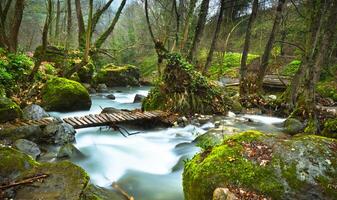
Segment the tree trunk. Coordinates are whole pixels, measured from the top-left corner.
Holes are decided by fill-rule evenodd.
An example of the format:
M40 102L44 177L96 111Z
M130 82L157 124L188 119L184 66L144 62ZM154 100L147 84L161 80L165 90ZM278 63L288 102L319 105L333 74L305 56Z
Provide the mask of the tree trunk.
M214 34L210 49L205 66L203 72L203 73L207 73L210 66L211 65L214 52L217 43L221 28L221 24L222 24L225 7L225 0L221 0L221 3L220 10L217 22L216 29L214 33Z
M93 15L92 22L92 28L91 35L92 35L95 29L100 18L105 11L109 8L113 1L114 0L109 0L102 8L97 10L95 14Z
M79 49L84 49L85 47L85 37L86 33L85 28L83 17L81 6L81 4L80 0L75 0L76 14L78 22L78 43Z
M18 39L19 30L21 25L23 14L25 4L25 0L16 0L16 2L14 10L14 17L11 28L9 38L9 46L8 48L10 52L15 52L17 51Z
M59 34L60 30L59 32L60 24L59 26L60 22L61 9L60 6L60 0L57 0L56 13L55 29L55 31L54 38L57 44L58 44L59 40Z
M247 61L250 45L251 33L253 24L254 24L257 14L259 6L259 4L258 0L254 0L252 6L252 12L249 19L247 28L246 33L244 46L242 54L241 62L240 75L240 97L242 102L246 101L246 99L248 95L248 89L249 85L247 83Z
M199 11L199 16L195 32L193 43L188 56L188 60L191 62L193 62L198 48L202 38L206 21L209 7L209 1L211 0L203 0L201 4L200 13Z
M191 0L190 3L187 16L185 21L183 33L183 38L181 44L180 49L182 52L185 48L186 43L188 39L188 36L190 27L190 23L193 16L194 11L196 6L197 0Z
M89 54L91 46L91 35L92 25L93 7L93 0L89 0L89 12L88 17L87 30L85 34L85 46L84 53L82 61L74 66L73 68L68 71L64 73L64 75L66 78L70 78L73 74L79 70L88 63L89 59Z
M118 21L123 9L125 5L127 0L122 0L122 1L113 20L112 22L106 31L99 37L95 43L95 48L101 48L101 47L106 40L112 33L114 29L116 24Z
M263 81L269 62L270 55L272 50L275 39L276 34L280 26L282 17L283 10L287 0L279 0L278 3L276 11L276 15L274 21L273 27L271 31L270 35L263 54L259 72L258 74L257 87L257 91L261 91L262 89Z
M51 24L52 20L52 0L48 0L47 7L47 15L45 21L44 28L43 26L42 41L42 45L41 54L39 58L38 57L35 63L34 62L34 67L29 77L29 80L32 81L40 66L42 62L42 60L45 56L48 43L48 38L49 28Z
M66 48L70 48L69 47L71 43L71 37L72 21L72 13L71 0L67 0L67 37Z

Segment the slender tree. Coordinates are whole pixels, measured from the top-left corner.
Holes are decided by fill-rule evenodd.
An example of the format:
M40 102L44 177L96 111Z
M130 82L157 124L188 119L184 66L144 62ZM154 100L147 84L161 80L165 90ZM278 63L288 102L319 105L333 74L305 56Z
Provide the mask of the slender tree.
M67 0L67 38L66 47L69 48L71 41L71 37L72 21L72 11L71 0Z
M29 80L33 80L33 79L39 68L46 54L48 42L48 38L49 28L52 22L52 0L48 0L47 3L47 13L43 29L42 36L42 40L41 55L36 60L34 64L34 67L29 77Z
M188 39L189 32L191 20L193 16L194 11L196 6L197 0L190 0L190 2L187 16L184 24L183 33L183 38L181 42L180 49L182 51L184 50L186 43Z
M77 18L78 30L78 45L80 49L84 49L85 47L85 32L86 34L85 27L83 17L81 5L81 1L79 0L75 0L76 14Z
M122 1L113 19L113 20L110 25L99 37L94 44L95 48L101 48L103 44L110 35L111 35L114 30L115 26L118 21L123 9L125 6L127 0L122 0Z
M269 62L269 60L275 39L277 33L281 24L282 17L285 5L286 5L287 0L279 0L278 3L276 11L276 15L275 17L273 26L266 45L264 51L262 58L261 63L259 70L257 82L257 91L261 91L262 89L263 81Z
M209 4L210 0L202 0L197 24L193 41L191 48L189 52L188 59L191 62L193 62L195 56L203 35L205 25L207 17L209 6Z
M243 49L241 61L240 76L240 96L243 102L244 101L245 101L247 97L248 93L247 76L247 62L248 54L250 46L251 34L252 28L256 18L259 6L259 2L258 0L254 0L252 4L252 12L249 18L249 19L246 32L244 47Z
M56 5L57 3L56 8L56 14L55 29L54 38L57 43L59 42L60 25L60 23L61 9L61 5L60 0L57 0Z
M213 56L216 46L221 29L221 25L223 21L223 17L225 9L225 6L226 0L221 0L220 4L219 16L218 16L216 28L214 33L211 45L207 58L204 69L203 68L203 73L207 73L208 69L210 66L212 62Z

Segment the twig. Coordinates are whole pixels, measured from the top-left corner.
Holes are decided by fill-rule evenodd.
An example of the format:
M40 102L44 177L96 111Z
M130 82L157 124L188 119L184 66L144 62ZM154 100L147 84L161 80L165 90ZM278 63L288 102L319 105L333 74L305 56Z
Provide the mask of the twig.
M6 185L0 186L0 190L3 190L13 187L20 185L34 183L32 182L39 181L41 179L48 177L48 175L46 174L41 174L43 175L38 175L34 177L27 178L23 180L16 182L8 183L10 184Z
M127 192L120 187L118 185L116 182L113 182L111 186L123 195L126 199L130 200L134 200L134 197L129 195Z

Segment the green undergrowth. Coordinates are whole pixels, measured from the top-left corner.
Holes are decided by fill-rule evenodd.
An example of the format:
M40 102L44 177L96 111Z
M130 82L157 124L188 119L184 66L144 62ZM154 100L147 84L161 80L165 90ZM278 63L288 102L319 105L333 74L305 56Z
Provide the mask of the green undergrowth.
M240 53L228 53L224 54L218 53L215 56L216 59L214 60L213 64L210 68L208 73L212 79L217 79L220 77L238 78L239 76L239 69L241 64L241 60L242 54ZM254 54L250 54L248 55L247 64L248 64L255 58L259 57L260 56Z
M281 75L287 76L291 76L296 75L294 74L298 71L300 64L301 66L301 61L299 60L294 60L292 61L287 65L284 67L281 73Z

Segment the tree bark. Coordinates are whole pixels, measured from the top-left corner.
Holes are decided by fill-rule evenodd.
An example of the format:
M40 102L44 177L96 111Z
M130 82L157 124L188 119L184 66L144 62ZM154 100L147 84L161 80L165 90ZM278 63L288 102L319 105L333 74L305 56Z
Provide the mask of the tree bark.
M56 42L58 43L59 41L60 24L59 26L60 23L60 19L61 11L60 5L61 7L60 2L60 0L57 0L56 13L55 29L55 32L54 37Z
M14 10L14 18L12 24L13 24L10 31L9 38L9 46L8 48L10 52L16 52L17 50L18 40L18 36L22 20L25 3L25 0L16 0L16 2Z
M72 11L71 0L67 0L67 37L66 48L69 48L71 44L71 37L72 21Z
M275 39L276 34L279 29L281 23L282 15L284 8L284 7L286 4L287 0L279 0L278 3L276 11L276 15L274 21L273 27L270 34L268 41L265 47L261 62L260 69L258 74L257 85L257 91L261 91L262 90L263 80L264 77L268 67L270 55L272 50Z
M247 83L247 61L250 45L251 34L252 28L256 18L258 10L259 5L259 1L258 0L254 0L252 6L252 12L249 18L248 24L245 37L245 41L243 50L242 54L240 72L240 95L241 101L245 101L248 95L248 87L249 87Z
M221 25L223 21L223 17L225 8L225 4L226 0L221 0L220 10L217 22L216 29L214 33L213 38L210 49L209 53L207 57L206 63L204 68L203 73L207 73L209 68L210 67L212 62L213 56L216 46L221 29Z
M193 43L188 56L188 60L191 62L193 62L198 48L202 38L206 21L209 7L209 1L211 0L203 0L201 4L198 20L195 32Z
M185 47L188 37L190 25L191 20L193 16L194 11L196 6L197 0L191 0L190 3L187 16L185 22L183 32L183 38L181 42L180 49L182 52L185 48Z
M80 0L75 0L76 13L78 24L78 43L79 49L84 49L85 47L85 37L86 33L85 28L83 17L81 6L81 4Z
M123 9L125 6L127 0L122 0L122 1L113 20L112 22L106 31L104 31L100 37L99 37L95 43L95 48L101 48L101 47L106 40L112 33L114 29L116 24L118 21Z
M30 82L31 81L33 80L35 75L39 69L40 65L41 65L42 61L46 54L46 51L48 43L48 38L49 28L51 24L52 20L52 0L48 0L47 7L47 14L44 25L43 29L42 38L42 45L41 54L39 58L38 57L35 63L34 62L34 67L29 77Z
M109 8L113 1L114 0L109 0L102 8L97 10L93 16L92 21L92 28L91 35L92 35L95 29L100 18L105 11Z
M76 64L75 65L73 68L68 71L64 73L64 75L66 78L70 78L73 74L79 70L88 63L89 59L89 55L91 46L91 34L92 26L93 8L93 0L89 0L89 12L88 17L87 30L85 34L85 46L83 58L81 62Z

